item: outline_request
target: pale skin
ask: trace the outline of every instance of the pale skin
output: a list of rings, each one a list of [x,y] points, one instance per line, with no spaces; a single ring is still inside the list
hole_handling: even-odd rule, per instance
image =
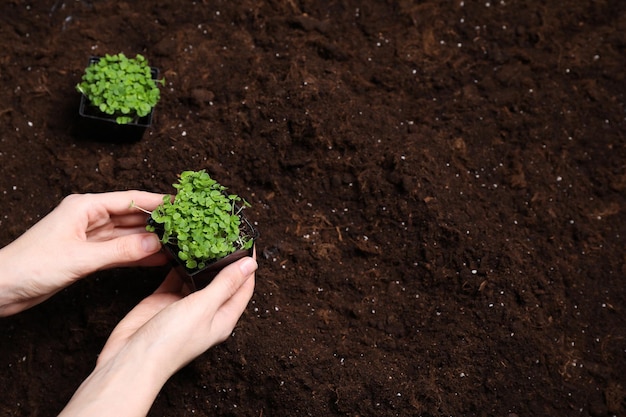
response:
[[[81,385],[60,416],[145,416],[163,385],[174,373],[211,347],[223,341],[229,337],[253,294],[257,264],[254,258],[246,257],[224,269],[206,289],[188,295],[179,277],[172,271],[159,288],[135,307],[115,328],[99,356],[94,370]],[[162,195],[138,191],[124,191],[99,194],[73,195],[64,199],[59,206],[15,241],[0,250],[0,260],[4,273],[0,277],[0,317],[14,314],[40,303],[67,286],[95,271],[113,267],[161,265],[165,262],[158,239],[145,231],[146,216],[130,206],[130,201],[150,211],[162,202]]]

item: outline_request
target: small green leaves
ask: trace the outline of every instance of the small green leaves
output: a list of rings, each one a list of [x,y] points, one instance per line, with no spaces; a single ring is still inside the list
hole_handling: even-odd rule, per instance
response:
[[[181,173],[179,182],[172,186],[178,190],[174,200],[169,196],[165,196],[162,204],[152,212],[151,216],[155,223],[163,224],[164,232],[161,239],[163,243],[170,243],[177,246],[179,250],[178,256],[188,269],[202,268],[209,262],[222,258],[239,249],[248,249],[252,247],[253,239],[241,231],[241,220],[237,203],[243,202],[246,206],[250,205],[234,194],[225,194],[227,188],[214,181],[204,170],[199,171],[186,171]]]
[[[101,112],[114,116],[118,124],[126,124],[134,121],[149,114],[160,98],[160,91],[152,77],[151,71],[147,61],[143,56],[138,54],[134,59],[126,57],[122,52],[116,55],[106,55],[87,67],[80,83],[76,87],[79,92],[85,95],[92,105],[98,107]],[[164,79],[158,81],[163,85]]]

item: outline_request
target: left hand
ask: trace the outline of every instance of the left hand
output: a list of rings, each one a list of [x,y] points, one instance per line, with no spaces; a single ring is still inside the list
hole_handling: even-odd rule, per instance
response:
[[[140,191],[122,191],[98,194],[79,194],[67,196],[55,209],[16,240],[0,250],[0,317],[13,314],[40,303],[77,280],[100,269],[123,266],[150,266],[164,264],[166,260],[165,255],[159,252],[161,245],[156,235],[145,231],[146,214],[131,206],[131,201],[147,210],[152,210],[162,203],[162,195]]]

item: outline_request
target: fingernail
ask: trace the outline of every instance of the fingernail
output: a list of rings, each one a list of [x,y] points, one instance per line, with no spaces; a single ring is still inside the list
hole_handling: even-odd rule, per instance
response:
[[[255,272],[258,267],[257,263],[253,258],[247,257],[239,264],[240,270],[244,276],[247,276]]]
[[[151,253],[155,252],[159,250],[161,246],[161,244],[157,236],[155,235],[148,235],[143,238],[141,242],[142,247],[145,252]]]

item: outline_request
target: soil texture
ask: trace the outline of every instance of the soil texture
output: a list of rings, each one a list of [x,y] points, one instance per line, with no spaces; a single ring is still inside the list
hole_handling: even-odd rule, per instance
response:
[[[0,167],[0,245],[8,244],[51,210],[68,194],[131,189],[170,192],[179,172],[202,168],[253,205],[246,213],[262,233],[256,245],[260,264],[255,295],[230,339],[204,354],[169,380],[153,405],[150,416],[626,416],[626,2],[619,0],[507,1],[415,0],[361,1],[257,0],[39,1],[5,0],[0,7]],[[0,414],[10,416],[52,416],[59,412],[91,369],[112,328],[134,305],[159,285],[167,268],[105,270],[80,281],[39,306],[0,321]],[[140,142],[96,141],[79,128],[77,84],[91,55],[143,53],[166,81],[151,127]]]

